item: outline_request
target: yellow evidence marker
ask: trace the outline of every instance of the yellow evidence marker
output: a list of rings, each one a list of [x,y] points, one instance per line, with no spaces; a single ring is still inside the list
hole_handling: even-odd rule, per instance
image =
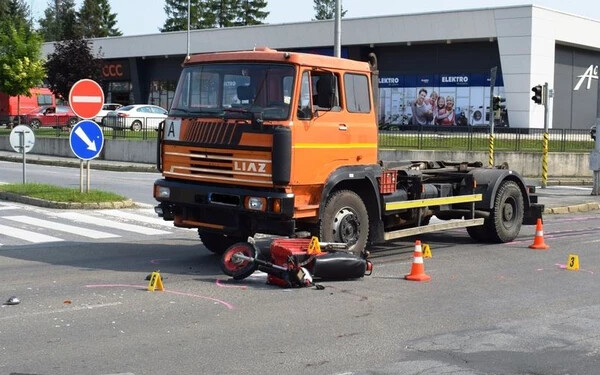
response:
[[[422,244],[423,256],[423,258],[432,258],[432,253],[429,245],[427,244]]]
[[[321,253],[321,250],[319,241],[318,237],[314,236],[313,235],[309,244],[307,253],[310,255],[313,255]]]
[[[579,262],[578,255],[574,254],[569,254],[568,257],[566,268],[568,270],[579,270]]]
[[[160,291],[164,291],[164,287],[162,282],[162,278],[159,272],[157,271],[153,271],[155,272],[152,272],[150,280],[148,286],[148,291],[156,291],[154,290]]]

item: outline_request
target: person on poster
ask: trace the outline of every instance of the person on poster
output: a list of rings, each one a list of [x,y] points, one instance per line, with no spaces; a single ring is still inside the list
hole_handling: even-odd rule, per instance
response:
[[[441,125],[442,120],[446,118],[448,115],[445,108],[446,106],[446,102],[444,97],[443,96],[439,96],[435,105],[434,110],[434,119],[433,123],[436,125]]]
[[[429,125],[433,119],[433,114],[432,107],[427,98],[427,89],[421,88],[418,94],[418,98],[411,104],[412,110],[412,125]]]
[[[451,126],[456,125],[456,115],[454,107],[454,98],[450,96],[449,96],[447,97],[446,98],[446,103],[444,116],[445,117],[440,120],[439,125],[444,126]]]

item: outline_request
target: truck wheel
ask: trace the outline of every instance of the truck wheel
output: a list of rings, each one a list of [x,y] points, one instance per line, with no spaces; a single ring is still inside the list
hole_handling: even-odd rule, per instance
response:
[[[199,237],[206,248],[210,251],[216,254],[222,254],[232,245],[238,242],[246,241],[246,238],[229,236],[223,234],[208,232],[199,229],[198,231]]]
[[[320,224],[320,241],[327,242],[332,242],[345,243],[349,244],[349,251],[358,256],[362,256],[365,248],[369,232],[369,217],[364,203],[360,197],[354,192],[347,190],[340,190],[333,194],[328,200],[323,211],[322,218]]]
[[[494,204],[490,217],[486,220],[485,224],[488,240],[492,242],[501,243],[509,242],[515,239],[519,234],[523,219],[524,211],[524,203],[522,194],[518,185],[512,181],[504,181],[500,186],[495,197]]]
[[[256,252],[253,246],[246,242],[238,242],[226,249],[222,256],[220,265],[223,272],[228,276],[232,277],[236,280],[241,280],[246,278],[256,271],[257,267],[256,263],[245,260],[237,260],[234,255],[237,254],[245,255],[246,257],[255,258],[256,256]]]
[[[487,229],[485,223],[484,225],[469,227],[466,228],[469,235],[473,240],[480,242],[484,242],[489,241],[486,233]]]

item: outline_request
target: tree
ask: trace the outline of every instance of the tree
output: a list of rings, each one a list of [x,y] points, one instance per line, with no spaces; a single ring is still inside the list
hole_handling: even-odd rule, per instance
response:
[[[7,17],[0,20],[0,92],[6,93],[10,96],[17,96],[17,118],[20,119],[20,95],[31,96],[30,89],[34,87],[42,84],[45,74],[43,61],[40,59],[42,39],[37,33],[31,31],[27,24],[22,22],[14,22],[11,18]]]
[[[21,24],[24,24],[29,30],[32,26],[30,9],[27,4],[22,0],[0,0],[0,19],[10,19],[16,27]]]
[[[315,19],[320,20],[333,19],[335,16],[335,6],[336,0],[314,0]],[[347,12],[346,10],[343,10],[343,6],[341,12],[341,17],[344,17]]]
[[[80,35],[84,38],[91,38],[113,36],[119,36],[123,34],[115,27],[116,23],[116,14],[111,12],[110,5],[107,0],[84,0],[84,1],[80,9],[77,13],[77,21],[80,31]]]
[[[77,13],[75,10],[74,0],[49,0],[47,9],[45,10],[44,17],[38,20],[40,26],[39,30],[45,41],[56,41],[79,38],[80,36],[80,28],[77,21]]]
[[[101,15],[102,23],[103,27],[106,32],[107,36],[121,36],[122,32],[116,27],[117,22],[116,19],[116,13],[112,13],[108,0],[99,0],[98,4],[99,3],[101,11]]]
[[[221,28],[235,26],[239,23],[236,22],[238,17],[240,14],[241,5],[241,0],[209,0],[208,3],[209,8],[216,17],[216,26]]]
[[[238,25],[253,25],[262,24],[264,20],[269,14],[269,12],[263,10],[267,5],[267,0],[241,0],[241,8],[238,14]]]
[[[161,32],[176,31],[182,31],[187,30],[188,15],[187,8],[188,3],[187,0],[165,0],[165,5],[164,9],[167,16]],[[212,10],[209,0],[191,0],[190,7],[190,29],[203,29],[215,27],[216,17]]]
[[[56,95],[68,101],[69,92],[74,83],[81,79],[88,78],[97,81],[101,81],[101,58],[93,56],[91,48],[91,42],[81,39],[73,39],[54,43],[54,52],[48,55],[46,66],[50,90]]]

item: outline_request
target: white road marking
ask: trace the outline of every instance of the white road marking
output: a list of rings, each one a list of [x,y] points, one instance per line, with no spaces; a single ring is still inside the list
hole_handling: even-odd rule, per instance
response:
[[[115,238],[120,237],[119,235],[103,232],[85,228],[69,225],[54,222],[26,216],[4,216],[5,219],[11,220],[27,224],[73,234],[90,238],[96,239]]]
[[[173,223],[165,221],[157,216],[153,217],[149,217],[115,209],[108,209],[106,210],[97,211],[101,214],[105,215],[104,214],[125,219],[146,223],[165,226],[172,228],[174,228]]]
[[[92,96],[78,95],[74,95],[71,100],[72,102],[85,103],[100,103],[103,99],[99,96]]]
[[[91,224],[101,226],[132,232],[148,235],[170,234],[170,232],[129,224],[123,223],[78,213],[72,212],[67,212],[65,213],[55,213],[52,215],[62,218],[82,223]]]
[[[0,210],[11,210],[16,209],[19,207],[13,206],[0,206]]]
[[[59,242],[64,240],[62,239],[46,235],[40,234],[34,232],[8,226],[0,225],[0,235],[16,238],[29,242],[33,243],[54,242]]]

